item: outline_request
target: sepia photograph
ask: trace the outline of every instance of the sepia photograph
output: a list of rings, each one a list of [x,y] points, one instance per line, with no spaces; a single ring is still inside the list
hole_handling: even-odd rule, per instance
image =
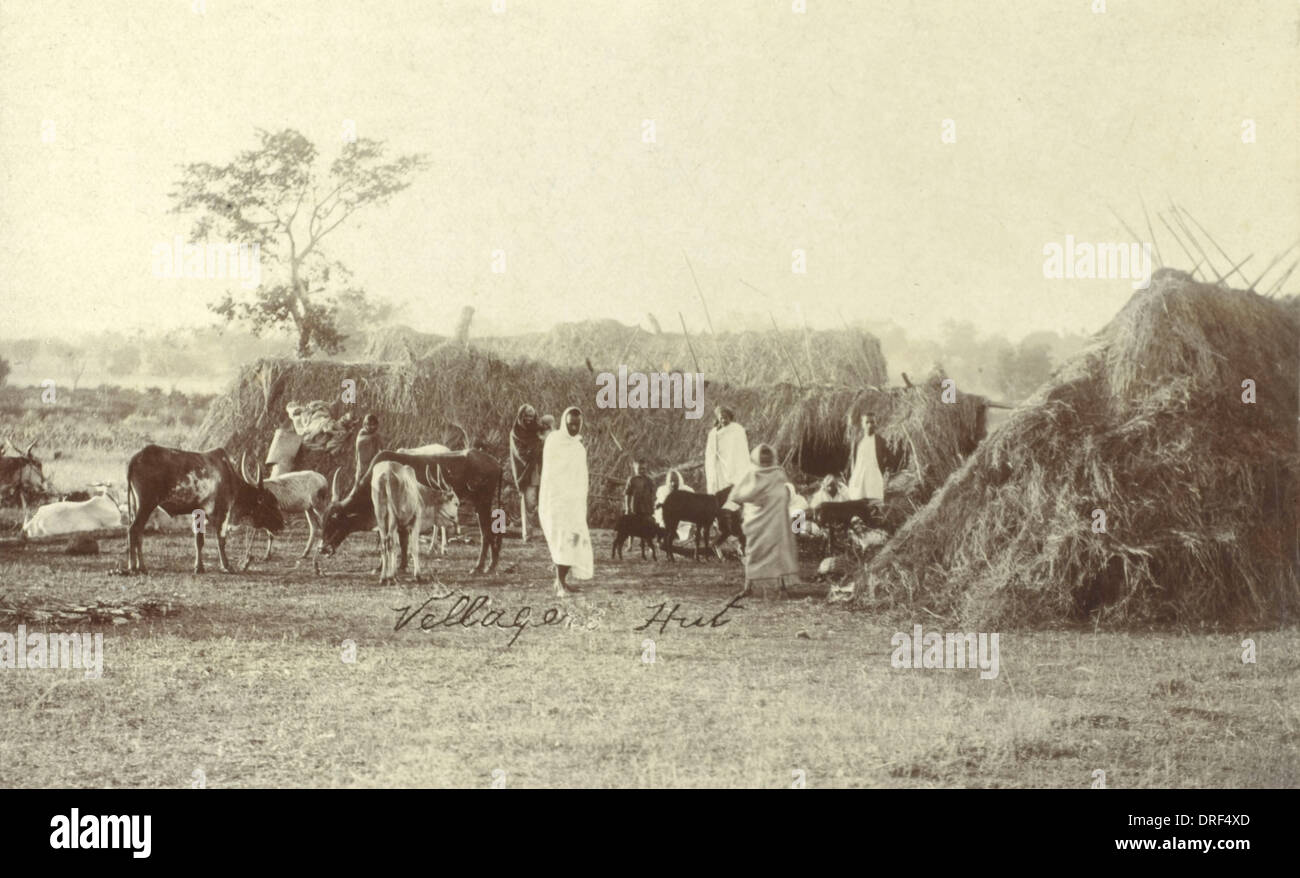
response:
[[[992,0],[984,2],[809,0],[1,0],[0,12],[0,644],[0,787],[23,790],[566,788],[1258,790],[1300,787],[1300,7],[1290,0]],[[1246,799],[1232,812],[1126,816],[1097,848],[1250,849]],[[49,849],[120,847],[148,858],[149,820],[124,828],[67,796],[38,842]]]

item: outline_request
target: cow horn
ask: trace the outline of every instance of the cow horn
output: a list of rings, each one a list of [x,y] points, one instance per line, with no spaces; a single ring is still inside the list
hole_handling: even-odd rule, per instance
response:
[[[251,481],[249,478],[246,467],[246,452],[241,452],[240,465],[240,474],[244,481],[248,482]]]
[[[426,480],[430,487],[441,490],[442,486],[440,480],[435,480],[435,476],[433,471],[430,466],[426,464],[425,470]],[[440,472],[438,474],[440,477]]]
[[[449,490],[449,487],[444,480],[440,463],[437,466],[437,480],[438,486],[444,490]]]
[[[341,471],[341,467],[336,467],[332,477],[331,486],[331,502],[336,503],[340,501],[339,478]]]
[[[259,489],[262,489],[264,480],[264,472],[262,462],[256,463],[257,480],[256,484]]]
[[[33,449],[37,442],[35,439],[33,442],[31,442],[24,453],[24,457],[30,457]]]

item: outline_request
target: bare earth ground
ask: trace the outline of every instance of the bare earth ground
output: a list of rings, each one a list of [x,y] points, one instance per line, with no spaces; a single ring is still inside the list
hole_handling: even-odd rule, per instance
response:
[[[0,670],[0,785],[7,787],[189,787],[201,771],[208,787],[459,786],[655,786],[791,786],[801,771],[808,787],[1089,787],[1101,768],[1108,788],[1300,786],[1300,632],[1293,630],[1225,634],[1001,633],[1001,675],[987,682],[970,670],[894,670],[890,665],[892,625],[823,604],[821,585],[794,602],[746,598],[723,627],[636,631],[663,601],[706,620],[724,607],[740,580],[739,564],[642,562],[634,549],[623,564],[607,562],[610,534],[596,532],[597,574],[580,596],[553,599],[544,544],[506,539],[499,575],[470,577],[476,546],[457,544],[432,570],[439,583],[378,587],[372,537],[353,536],[318,578],[293,564],[305,533],[300,523],[271,561],[244,574],[192,576],[189,535],[147,536],[148,577],[107,576],[123,560],[122,545],[102,540],[100,557],[67,557],[59,545],[0,552],[0,590],[13,602],[49,598],[125,603],[168,598],[172,615],[106,628],[104,678],[87,680],[79,670]],[[421,614],[396,632],[397,611],[449,592],[489,595],[507,624],[527,605],[534,621],[509,648],[514,631],[477,626],[420,630]],[[576,617],[573,624],[536,625],[551,606]],[[1258,643],[1258,664],[1242,664],[1240,642],[1247,635]],[[431,625],[445,617],[454,597],[430,603]],[[343,661],[345,639],[356,642],[355,663]],[[654,640],[656,662],[643,662],[646,638]],[[208,540],[206,562],[215,571],[215,540]]]

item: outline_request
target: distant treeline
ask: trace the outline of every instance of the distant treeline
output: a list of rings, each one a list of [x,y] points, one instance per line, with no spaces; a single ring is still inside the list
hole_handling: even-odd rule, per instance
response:
[[[0,384],[35,385],[52,378],[58,387],[72,389],[107,384],[138,388],[212,393],[222,390],[236,377],[241,366],[260,358],[293,356],[294,344],[287,336],[262,338],[233,329],[203,328],[159,333],[100,332],[73,339],[25,339],[0,341]],[[963,390],[1010,402],[1021,400],[1047,379],[1053,368],[1085,345],[1086,336],[1074,333],[1036,332],[1014,342],[997,333],[980,334],[970,321],[943,323],[936,338],[912,337],[898,324],[858,322],[851,327],[879,338],[890,386],[901,384],[903,372],[916,382],[928,374],[937,363]],[[496,338],[470,338],[470,343],[501,354],[530,357],[562,367],[581,364],[582,357],[605,349],[625,351],[634,340],[634,347],[651,346],[650,332],[642,330],[639,342],[634,328],[608,319],[558,325],[547,332]],[[339,359],[349,361],[423,357],[448,339],[396,326],[351,334]],[[794,369],[823,381],[830,377],[807,365],[826,352],[799,342],[799,334],[784,330],[773,338],[770,362],[777,380],[795,382]],[[694,341],[707,366],[712,350],[707,334]]]

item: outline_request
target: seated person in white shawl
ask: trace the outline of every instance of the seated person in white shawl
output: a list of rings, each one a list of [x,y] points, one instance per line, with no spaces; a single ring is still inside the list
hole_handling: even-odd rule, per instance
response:
[[[862,437],[858,443],[848,486],[847,499],[852,500],[864,499],[879,501],[884,500],[885,482],[884,470],[887,466],[889,452],[882,438],[876,430],[874,415],[870,412],[861,416]]]
[[[582,413],[577,407],[571,407],[563,413],[559,428],[547,434],[543,448],[538,503],[538,515],[556,570],[555,590],[558,597],[581,589],[566,582],[569,574],[579,580],[591,579],[593,574],[593,551],[587,521],[588,480],[587,453],[580,436]]]

